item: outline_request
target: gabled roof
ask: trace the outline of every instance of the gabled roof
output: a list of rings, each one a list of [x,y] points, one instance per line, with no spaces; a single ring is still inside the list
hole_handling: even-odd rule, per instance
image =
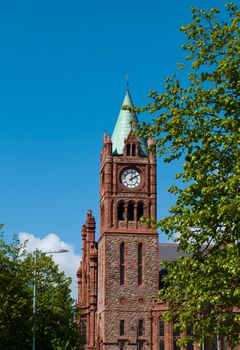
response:
[[[135,112],[131,112],[127,110],[122,110],[122,107],[125,106],[133,107],[133,102],[129,90],[127,89],[122,105],[116,124],[112,136],[112,153],[115,155],[122,155],[124,152],[124,141],[129,135],[132,130],[136,132],[136,125],[133,125],[139,121]],[[144,138],[137,137],[139,144],[139,154],[143,156],[148,156],[147,144]]]

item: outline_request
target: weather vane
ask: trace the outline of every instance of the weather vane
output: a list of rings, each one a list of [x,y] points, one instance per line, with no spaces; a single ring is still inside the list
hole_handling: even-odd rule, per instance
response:
[[[125,76],[126,84],[126,89],[129,90],[129,79],[128,75]]]

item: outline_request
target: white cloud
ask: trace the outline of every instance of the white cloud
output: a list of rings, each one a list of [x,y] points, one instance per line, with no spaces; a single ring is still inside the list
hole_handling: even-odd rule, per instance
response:
[[[77,300],[77,279],[76,274],[78,267],[80,263],[81,257],[74,252],[74,247],[71,243],[67,243],[61,240],[57,235],[53,233],[49,233],[48,235],[43,238],[39,238],[29,233],[23,232],[19,232],[19,238],[22,243],[27,240],[27,244],[26,248],[29,252],[33,252],[36,248],[44,252],[51,251],[55,251],[59,249],[65,249],[69,252],[58,254],[60,253],[51,254],[53,259],[55,263],[59,265],[59,269],[65,272],[66,276],[70,276],[72,279],[71,289],[72,291],[72,297]]]

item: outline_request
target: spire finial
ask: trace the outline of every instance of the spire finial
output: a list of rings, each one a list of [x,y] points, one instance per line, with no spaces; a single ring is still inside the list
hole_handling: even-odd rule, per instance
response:
[[[129,91],[129,79],[128,75],[125,76],[126,84],[126,90]]]

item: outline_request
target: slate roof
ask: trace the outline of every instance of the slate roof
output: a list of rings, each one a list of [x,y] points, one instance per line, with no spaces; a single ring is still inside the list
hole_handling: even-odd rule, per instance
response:
[[[176,260],[181,256],[187,255],[185,254],[180,250],[178,252],[178,244],[164,243],[160,243],[159,246],[159,262],[161,262],[165,259],[172,261]]]
[[[124,152],[124,141],[128,136],[131,130],[136,131],[136,125],[134,125],[134,122],[137,123],[138,119],[135,112],[131,112],[127,110],[122,110],[122,106],[127,106],[134,107],[130,93],[128,89],[127,89],[122,105],[112,136],[112,151],[114,155],[122,155]],[[142,156],[148,156],[147,144],[144,138],[137,137],[139,144],[139,154]],[[133,123],[131,126],[131,121]]]
[[[181,256],[187,255],[185,254],[180,250],[178,252],[178,244],[163,243],[159,243],[159,289],[164,288],[164,278],[167,274],[167,272],[166,268],[162,265],[160,265],[161,262],[166,259],[170,261],[178,260],[177,259]]]

